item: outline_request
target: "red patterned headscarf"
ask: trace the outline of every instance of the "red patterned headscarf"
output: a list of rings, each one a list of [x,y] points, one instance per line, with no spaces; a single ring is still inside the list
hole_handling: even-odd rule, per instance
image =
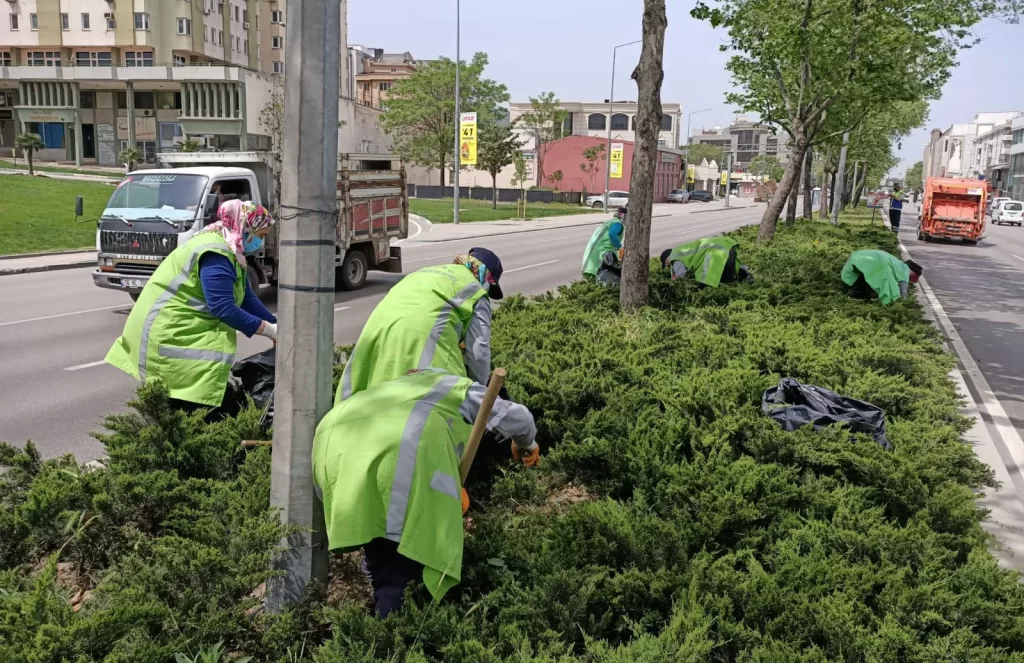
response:
[[[246,265],[244,249],[245,238],[264,228],[272,226],[275,222],[269,212],[262,206],[250,201],[243,201],[235,199],[223,203],[218,209],[218,221],[204,228],[201,232],[218,232],[226,241],[234,253],[240,265]]]

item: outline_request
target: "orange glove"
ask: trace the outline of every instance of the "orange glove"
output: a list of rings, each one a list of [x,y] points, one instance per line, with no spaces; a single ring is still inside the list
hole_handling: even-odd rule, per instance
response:
[[[470,505],[470,500],[467,492],[465,488],[461,488],[461,501],[462,513],[464,516],[467,512]]]
[[[511,446],[512,454],[515,460],[520,461],[527,467],[533,467],[538,465],[540,461],[540,447],[535,443],[532,449],[524,450],[520,450],[516,443],[512,441]]]
[[[619,249],[618,254],[618,258],[620,262],[621,263],[624,257],[624,247]]]

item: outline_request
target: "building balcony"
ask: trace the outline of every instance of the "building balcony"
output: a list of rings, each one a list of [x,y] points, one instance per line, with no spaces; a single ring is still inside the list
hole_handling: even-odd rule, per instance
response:
[[[71,66],[57,67],[35,66],[16,66],[0,67],[0,80],[18,81],[22,80],[66,82],[110,83],[181,82],[205,81],[214,82],[237,82],[243,79],[245,74],[249,70],[241,66],[220,64],[206,65],[160,65],[136,67],[118,66]]]

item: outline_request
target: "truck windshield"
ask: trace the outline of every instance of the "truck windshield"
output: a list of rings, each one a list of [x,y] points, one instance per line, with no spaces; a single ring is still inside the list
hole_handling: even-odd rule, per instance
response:
[[[175,221],[191,219],[202,204],[202,195],[208,179],[206,176],[189,174],[151,174],[129,175],[122,180],[108,202],[104,215],[118,216],[130,220],[138,220],[152,217]]]

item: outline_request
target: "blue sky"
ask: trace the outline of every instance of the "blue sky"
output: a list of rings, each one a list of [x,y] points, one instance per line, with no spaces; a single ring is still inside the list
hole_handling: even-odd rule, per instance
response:
[[[462,0],[462,57],[467,60],[476,51],[485,51],[491,60],[487,75],[507,85],[514,101],[525,101],[528,97],[550,89],[567,101],[603,100],[609,96],[612,46],[640,39],[642,0],[520,0],[511,3],[492,0]],[[961,54],[960,64],[943,90],[942,98],[932,104],[928,123],[903,142],[901,171],[920,158],[930,129],[970,120],[976,112],[1024,110],[1024,75],[1020,66],[1024,28],[987,20],[974,29],[983,43]],[[692,116],[691,130],[730,123],[736,112],[723,101],[732,85],[725,67],[728,55],[717,50],[727,35],[689,17],[693,0],[668,1],[669,26],[666,41],[663,101],[683,103],[684,113],[707,108],[712,110]],[[415,57],[455,56],[455,1],[390,0],[383,15],[380,3],[363,0],[349,0],[349,43],[382,48],[390,52],[410,51]],[[636,88],[629,76],[640,54],[638,45],[620,49],[615,80],[616,99],[636,99]]]

